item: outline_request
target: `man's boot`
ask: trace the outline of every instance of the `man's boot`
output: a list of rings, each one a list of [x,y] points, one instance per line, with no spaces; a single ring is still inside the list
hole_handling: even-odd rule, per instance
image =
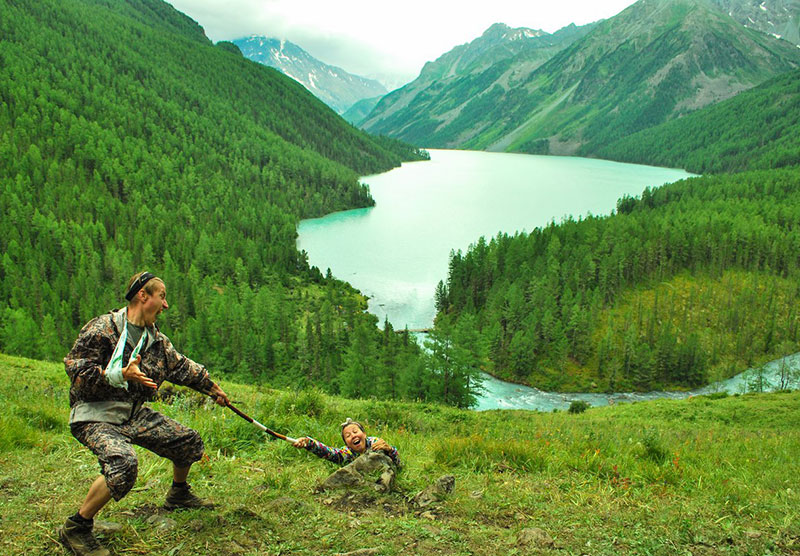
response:
[[[92,527],[80,524],[68,518],[63,526],[59,529],[59,538],[61,542],[78,556],[110,556],[110,552],[99,544],[92,531]]]
[[[168,510],[173,510],[183,508],[213,508],[214,504],[196,496],[191,492],[189,484],[183,487],[172,486],[166,497],[164,508]]]

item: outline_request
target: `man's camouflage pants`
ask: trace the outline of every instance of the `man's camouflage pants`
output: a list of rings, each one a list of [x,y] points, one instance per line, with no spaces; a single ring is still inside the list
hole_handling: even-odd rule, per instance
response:
[[[96,422],[76,423],[71,426],[71,432],[76,439],[87,447],[97,456],[108,487],[114,499],[118,501],[124,497],[134,486],[138,471],[138,460],[132,444],[136,444],[172,461],[176,467],[186,467],[201,459],[204,452],[203,442],[198,433],[174,420],[143,406],[134,417],[120,425]]]

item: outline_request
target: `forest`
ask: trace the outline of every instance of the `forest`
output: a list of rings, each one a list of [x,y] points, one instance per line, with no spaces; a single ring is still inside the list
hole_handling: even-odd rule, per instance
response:
[[[452,252],[447,283],[441,282],[436,291],[437,326],[454,327],[467,320],[479,329],[479,340],[466,345],[476,346],[475,355],[496,376],[553,390],[595,389],[617,391],[696,387],[800,349],[800,320],[795,309],[800,301],[800,170],[791,168],[692,178],[643,192],[640,197],[621,197],[613,215],[563,220],[532,232],[478,239],[465,253]]]
[[[213,45],[196,23],[160,0],[48,0],[34,3],[2,1],[0,27],[0,208],[0,351],[47,360],[61,360],[88,319],[123,305],[124,286],[133,273],[146,268],[165,279],[171,308],[160,318],[160,327],[184,353],[224,375],[275,386],[312,387],[353,396],[440,400],[455,405],[469,405],[472,393],[450,381],[451,364],[443,366],[404,334],[381,331],[357,290],[308,264],[306,255],[295,248],[298,219],[375,204],[358,176],[388,170],[406,160],[426,159],[426,152],[390,138],[368,136],[344,121],[293,80],[246,59],[225,44]]]

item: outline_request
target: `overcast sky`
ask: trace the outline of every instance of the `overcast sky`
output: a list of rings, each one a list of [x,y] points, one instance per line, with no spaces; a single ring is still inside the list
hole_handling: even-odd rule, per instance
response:
[[[527,27],[552,33],[571,23],[579,25],[611,17],[633,4],[635,0],[393,0],[167,0],[177,9],[199,22],[212,41],[231,40],[254,34],[291,41],[322,61],[358,75],[377,79],[392,89],[413,80],[426,62],[434,60],[454,47],[474,40],[494,23],[504,23],[512,27]]]

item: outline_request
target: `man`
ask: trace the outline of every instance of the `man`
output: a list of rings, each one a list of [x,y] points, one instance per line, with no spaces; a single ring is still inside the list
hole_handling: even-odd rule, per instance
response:
[[[146,401],[154,399],[157,389],[165,380],[211,394],[220,406],[229,403],[224,391],[210,379],[205,368],[177,352],[169,340],[155,325],[156,319],[168,306],[164,281],[148,272],[140,272],[130,279],[126,295],[128,306],[98,317],[86,324],[64,362],[70,381],[70,426],[72,434],[98,457],[102,474],[94,481],[77,513],[69,518],[59,532],[60,541],[80,556],[105,556],[111,553],[98,543],[92,532],[94,516],[113,498],[118,501],[130,491],[136,481],[138,462],[132,443],[173,461],[173,483],[164,505],[166,509],[211,507],[209,503],[195,496],[186,482],[191,465],[202,458],[204,446],[198,433],[144,405]]]

